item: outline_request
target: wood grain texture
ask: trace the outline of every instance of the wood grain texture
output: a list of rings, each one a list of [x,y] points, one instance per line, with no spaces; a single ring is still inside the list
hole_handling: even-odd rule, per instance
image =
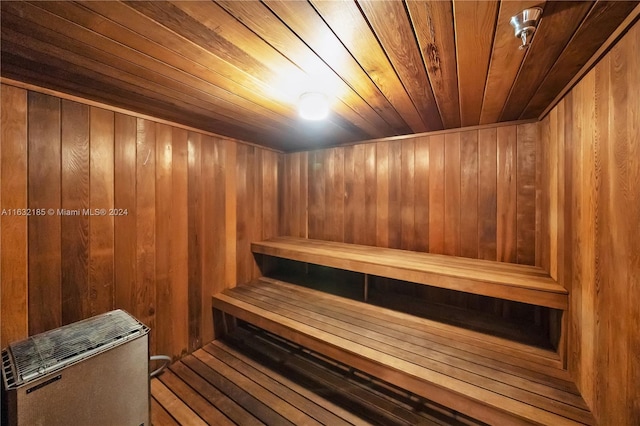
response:
[[[388,247],[389,241],[388,223],[389,217],[389,145],[383,141],[376,144],[376,210],[376,246],[383,247]]]
[[[430,164],[429,139],[425,137],[415,139],[415,154],[414,161],[415,167],[414,176],[415,180],[414,189],[415,204],[414,209],[415,218],[414,235],[414,250],[418,251],[429,252],[429,243],[430,185]]]
[[[444,128],[453,128],[460,127],[460,113],[455,50],[455,43],[453,23],[453,12],[451,2],[424,2],[412,0],[406,0],[409,13],[420,48],[422,60],[425,65],[434,93],[442,119]]]
[[[453,256],[446,256],[407,251],[400,249],[373,247],[328,241],[290,237],[279,237],[264,241],[252,243],[252,252],[303,262],[326,266],[437,287],[452,289],[468,293],[485,295],[502,299],[519,301],[536,305],[565,309],[568,303],[566,291],[539,268],[500,262],[490,262]]]
[[[516,178],[517,194],[516,204],[517,242],[517,263],[535,265],[536,233],[536,142],[539,138],[537,124],[529,125],[518,125],[517,130],[517,174]]]
[[[444,253],[445,198],[445,135],[429,136],[429,164],[430,168],[429,191],[429,249],[431,253]]]
[[[546,9],[545,2],[530,0],[522,1],[500,1],[499,9],[488,72],[485,86],[480,119],[480,124],[493,123],[499,121],[501,113],[519,71],[524,72],[529,70],[521,68],[528,51],[517,49],[519,40],[513,37],[513,28],[510,23],[511,17],[530,7],[540,7]]]
[[[0,346],[5,347],[10,342],[26,338],[29,333],[28,292],[28,274],[29,270],[28,251],[28,217],[2,214],[0,218],[0,249],[3,253],[0,257],[0,277],[1,281],[0,292],[0,317],[2,328],[0,335]],[[28,145],[27,90],[3,86],[0,92],[0,133],[2,140],[0,147],[0,209],[24,209],[28,204]]]
[[[294,229],[308,202],[308,225],[310,238],[342,242],[356,242],[360,235],[370,235],[371,239],[359,243],[435,253],[444,253],[517,263],[524,262],[532,263],[535,254],[537,206],[535,197],[540,183],[536,179],[536,150],[540,149],[539,134],[535,125],[525,125],[520,129],[515,125],[371,143],[359,144],[309,152],[308,199],[295,183],[300,179],[298,153],[285,155],[285,186],[287,195],[281,223]],[[518,191],[520,191],[520,220],[518,220]],[[521,256],[518,260],[518,236],[520,236]]]
[[[497,226],[497,261],[515,262],[517,258],[516,250],[517,238],[517,170],[517,154],[516,147],[517,129],[513,127],[497,128]]]
[[[61,217],[62,256],[62,318],[64,325],[88,317],[90,308],[87,304],[90,292],[90,218],[87,214],[74,214],[90,208],[90,109],[85,105],[68,101],[62,101],[61,110],[62,176],[61,188],[62,209],[75,213]]]
[[[189,352],[201,347],[203,343],[201,339],[202,325],[200,319],[202,315],[202,262],[203,226],[202,217],[203,213],[202,198],[202,187],[201,139],[203,135],[189,131],[188,136],[188,256],[189,263],[188,308],[189,340]]]
[[[489,68],[492,40],[498,14],[498,3],[486,1],[473,2],[459,1],[453,1],[453,8],[454,21],[456,36],[456,49],[458,72],[458,85],[460,92],[460,107],[461,125],[466,126],[481,122],[480,118],[486,78]]]
[[[501,120],[511,120],[519,118],[521,114],[550,69],[562,52],[574,32],[593,5],[593,2],[574,2],[554,1],[547,4],[544,11],[544,17],[541,21],[539,27],[516,78],[508,98],[505,102],[501,116]]]
[[[464,257],[478,258],[479,254],[478,233],[478,209],[479,205],[478,198],[478,132],[464,132],[461,134],[460,147],[460,255]]]
[[[189,216],[188,193],[188,170],[189,166],[188,139],[188,131],[180,129],[172,128],[171,151],[171,180],[172,184],[171,193],[172,200],[171,213],[170,277],[171,311],[171,349],[161,348],[158,341],[158,353],[170,353],[175,358],[182,356],[188,352],[189,341],[188,312],[189,284],[189,243],[188,224]],[[159,315],[165,315],[164,311],[159,311]]]
[[[423,121],[379,42],[358,7],[356,3],[341,3],[321,1],[312,1],[312,5],[327,24],[362,67],[366,70],[376,70],[375,75],[372,79],[376,85],[398,112],[414,133],[425,131],[429,128]],[[367,51],[366,55],[359,54]]]
[[[17,203],[51,206],[53,214],[33,217],[2,215],[0,233],[3,301],[12,301],[12,306],[2,308],[2,339],[14,340],[104,311],[118,308],[127,310],[151,327],[152,353],[164,353],[177,359],[191,351],[189,344],[213,338],[213,320],[210,302],[212,293],[236,285],[236,151],[242,144],[127,115],[2,84],[2,144],[0,148],[0,203],[3,208],[18,208]],[[252,146],[254,161],[243,166],[253,173],[252,209],[261,220],[249,224],[252,230],[251,239],[258,240],[277,235],[277,204],[280,197],[278,167],[283,155]],[[242,217],[244,227],[253,216]],[[106,214],[96,213],[94,209],[106,209]],[[194,150],[196,140],[200,141],[200,150]],[[16,250],[7,250],[8,245],[16,246]]]
[[[578,72],[581,68],[632,11],[639,3],[632,1],[609,2],[605,1],[597,1],[580,26],[574,33],[572,38],[554,64],[542,83],[537,88],[535,95],[531,97],[526,108],[520,117],[537,117],[549,102],[544,99],[552,94],[557,95],[561,89],[571,81],[571,76]]]
[[[497,236],[496,232],[497,228],[497,129],[486,129],[478,131],[478,250],[478,257],[481,259],[497,259]]]
[[[275,1],[251,2],[9,2],[2,3],[3,77],[56,90],[160,118],[221,135],[287,151],[327,147],[364,140],[528,117],[535,118],[555,100],[611,34],[621,34],[634,19],[624,21],[638,3],[634,1],[534,2],[530,0],[508,1],[346,1]],[[309,131],[308,124],[298,119],[296,103],[302,92],[323,90],[331,100],[331,114],[325,122]],[[545,8],[529,51],[519,51],[508,17],[531,5]]]
[[[172,196],[173,182],[172,165],[173,161],[172,142],[172,129],[166,125],[157,125],[155,154],[156,158],[155,179],[157,184],[155,203],[156,218],[155,227],[156,250],[155,255],[156,305],[158,311],[164,313],[156,319],[156,347],[171,348],[171,355],[175,356],[172,345],[173,335],[172,323],[176,320],[173,313],[173,291],[171,272],[172,260],[171,239],[173,201]]]
[[[476,373],[483,368],[474,363],[462,372],[458,361],[431,350],[433,342],[426,344],[418,336],[407,343],[408,334],[412,328],[428,334],[433,329],[428,322],[361,303],[338,298],[272,280],[264,279],[251,285],[216,295],[214,304],[217,308],[324,355],[346,363],[370,374],[383,376],[396,385],[429,398],[437,398],[437,403],[458,409],[475,418],[492,423],[521,423],[524,416],[527,420],[560,424],[573,424],[576,420],[589,424],[594,422],[583,401],[576,401],[581,408],[564,406],[569,401],[555,396],[554,401],[528,396],[531,387],[523,384],[520,389],[507,389],[511,385],[510,380],[500,373],[484,370],[481,380]],[[322,304],[332,308],[318,310],[313,302],[322,297]],[[510,400],[497,401],[491,394],[499,388],[503,390],[499,397]],[[400,327],[398,334],[386,332],[385,328],[393,329],[396,325]],[[497,381],[496,374],[501,375],[500,385],[496,386],[492,382]],[[500,410],[490,410],[486,407],[493,404]],[[375,332],[369,328],[373,322],[377,325]],[[429,389],[436,382],[438,391]],[[364,322],[355,317],[368,317]],[[546,396],[553,392],[540,391]],[[478,408],[476,404],[482,404],[484,409]],[[575,401],[569,393],[565,396]]]
[[[114,297],[115,306],[132,313],[134,312],[135,294],[137,271],[136,239],[137,233],[137,204],[136,200],[137,188],[136,174],[137,168],[137,151],[136,147],[137,133],[137,121],[135,117],[117,113],[115,117],[114,143],[115,147],[114,156],[114,208],[125,209],[128,214],[118,218],[114,225],[114,249],[115,253],[114,274],[116,285]]]
[[[90,246],[89,269],[89,314],[93,316],[111,310],[113,306],[114,284],[114,222],[115,214],[112,210],[114,205],[114,112],[91,107],[90,114],[90,169],[89,173],[90,187],[89,203],[91,210],[98,214],[89,217],[89,234]]]
[[[422,121],[431,130],[441,129],[443,125],[430,82],[422,62],[413,29],[402,2],[384,2],[365,0],[359,0],[358,5],[372,28],[380,44],[389,58],[404,87],[416,108]]]
[[[637,70],[637,46],[640,39],[640,27],[637,23],[618,43],[565,97],[550,113],[541,126],[548,126],[551,140],[556,138],[558,147],[563,147],[557,166],[558,180],[563,179],[565,184],[558,187],[558,203],[550,203],[551,213],[558,216],[558,228],[551,227],[551,240],[557,239],[556,261],[559,277],[571,291],[572,302],[569,309],[567,353],[568,368],[599,423],[629,425],[637,423],[640,413],[637,401],[638,353],[637,302],[639,288],[637,284],[638,258],[637,226],[638,208],[638,166],[637,157],[639,140],[637,124],[640,106],[637,94],[640,87]]]
[[[454,256],[460,256],[460,229],[461,207],[461,187],[460,174],[461,170],[460,153],[460,133],[454,133],[445,135],[444,146],[445,177],[444,184],[444,250],[443,254]]]
[[[398,141],[389,142],[388,153],[388,164],[389,170],[388,177],[389,181],[388,188],[389,193],[388,197],[389,201],[388,208],[388,221],[386,226],[388,227],[388,247],[395,248],[400,248],[402,236],[402,148],[403,144]]]
[[[640,121],[640,98],[632,96],[640,85],[640,77],[633,71],[640,68],[640,62],[634,52],[636,48],[640,43],[640,32],[636,24],[623,48],[627,59],[628,85],[627,99],[629,103],[627,110],[628,139],[629,147],[628,183],[629,187],[640,178],[639,174],[640,166],[638,159],[640,152],[640,129],[638,125]],[[636,239],[631,242],[637,246],[631,250],[628,261],[630,266],[629,281],[629,296],[628,301],[640,292],[640,257]],[[627,397],[627,406],[631,414],[631,422],[640,422],[640,388],[629,385],[629,393]],[[630,193],[629,201],[631,207],[628,224],[638,223],[640,219],[640,198],[637,193]],[[640,354],[640,335],[632,329],[627,329],[629,350],[631,354]],[[640,357],[628,356],[628,377],[640,377]],[[640,309],[637,304],[628,303],[629,324],[637,324],[640,320]],[[631,234],[627,234],[627,238],[631,238]]]
[[[56,211],[60,208],[61,158],[60,127],[60,100],[50,96],[29,92],[28,99],[28,150],[29,154],[28,165],[28,209],[47,209],[47,216],[34,216],[29,218],[28,246],[29,278],[29,334],[34,334],[49,330],[62,325],[61,298],[61,220]]]
[[[153,329],[155,327],[156,297],[155,275],[156,263],[155,255],[156,251],[155,197],[156,135],[156,123],[141,119],[137,119],[136,150],[136,268],[136,278],[135,289],[133,293],[134,307],[134,315],[141,321]],[[155,352],[155,339],[150,339],[149,347],[151,352]]]

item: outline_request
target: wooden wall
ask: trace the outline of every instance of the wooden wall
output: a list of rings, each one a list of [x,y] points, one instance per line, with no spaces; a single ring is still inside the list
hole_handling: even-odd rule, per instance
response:
[[[282,154],[229,140],[2,84],[1,104],[2,122],[0,153],[0,202],[3,213],[0,218],[1,344],[116,308],[123,308],[151,327],[152,352],[180,356],[214,338],[210,296],[221,289],[250,280],[259,273],[248,246],[251,240],[271,237],[278,233],[278,167]],[[87,215],[82,209],[106,209],[106,215]],[[13,209],[44,209],[31,212],[31,216],[18,215]],[[79,215],[64,215],[61,210],[81,210]],[[121,209],[116,217],[109,214],[113,208]]]
[[[536,123],[493,126],[457,131],[448,131],[396,140],[387,140],[285,155],[283,167],[281,231],[286,235],[403,249],[542,266],[549,264],[537,240],[543,230],[540,207],[541,157],[537,154],[541,141]],[[424,286],[400,286],[387,280],[377,279],[372,282],[372,289],[406,294],[436,303],[442,303],[501,316],[506,319],[539,326],[547,330],[549,311],[538,307]]]
[[[537,183],[539,171],[536,154],[540,140],[536,123],[482,128],[474,130],[441,133],[428,136],[361,144],[287,155],[284,162],[283,215],[281,226],[285,234],[320,239],[526,264],[544,263],[536,251],[536,236],[539,231],[539,213],[536,209]]]
[[[545,149],[542,155],[547,168],[543,204],[548,204],[548,232],[543,244],[550,253],[550,272],[570,290],[570,307],[568,319],[568,367],[584,397],[594,412],[599,424],[640,425],[640,148],[640,60],[638,54],[640,43],[640,23],[636,23],[614,48],[567,95],[540,124]]]

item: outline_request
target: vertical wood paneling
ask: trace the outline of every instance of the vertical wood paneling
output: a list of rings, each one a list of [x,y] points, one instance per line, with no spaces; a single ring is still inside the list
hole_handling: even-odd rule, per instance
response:
[[[188,145],[188,132],[182,129],[172,128],[171,184],[171,215],[170,266],[171,322],[171,349],[162,349],[158,346],[158,353],[168,353],[175,358],[188,352],[189,340],[188,306],[189,292],[189,231],[188,194],[188,168],[189,164]],[[158,319],[166,313],[158,307]]]
[[[630,207],[626,224],[628,232],[625,237],[630,240],[628,256],[629,268],[629,293],[626,301],[628,309],[628,325],[640,324],[640,307],[638,303],[630,303],[640,295],[640,244],[632,231],[634,224],[640,223],[640,195],[637,190],[637,183],[640,179],[640,96],[636,96],[640,88],[640,76],[637,71],[640,67],[640,60],[637,54],[637,48],[640,44],[640,30],[637,24],[628,36],[628,40],[619,49],[624,49],[627,60],[627,96],[628,104],[626,109],[627,113],[627,124],[629,151],[627,160],[629,173],[627,177],[627,189],[636,188],[636,191],[629,191],[628,203]],[[640,349],[640,332],[632,326],[627,329],[629,352],[637,356],[628,356],[628,378],[634,378],[640,377]],[[629,393],[627,397],[626,406],[630,413],[630,423],[640,423],[640,387],[633,385],[634,381],[629,381]]]
[[[364,191],[365,195],[364,202],[364,227],[365,231],[361,244],[376,246],[377,201],[377,167],[376,144],[367,144],[364,148],[365,163],[364,182]]]
[[[415,140],[415,211],[415,227],[414,231],[415,251],[429,252],[429,218],[430,210],[429,206],[430,164],[429,140],[427,136]]]
[[[516,208],[517,212],[517,263],[535,265],[536,231],[536,142],[538,138],[537,129],[537,124],[517,125],[517,176],[516,180],[517,190]]]
[[[400,248],[407,250],[415,250],[415,140],[410,140],[402,143],[401,150],[401,171],[400,175],[401,179],[400,183],[401,189],[401,211],[400,215],[401,221],[401,235]]]
[[[263,164],[261,180],[263,184],[262,203],[262,209],[263,225],[261,238],[266,239],[274,237],[279,235],[278,197],[278,154],[271,151],[263,151]]]
[[[444,148],[445,138],[443,135],[438,135],[429,137],[429,164],[430,168],[429,183],[429,249],[431,253],[436,253],[440,254],[444,253],[444,234],[445,212],[445,152]]]
[[[325,200],[326,204],[325,211],[324,238],[333,241],[343,241],[344,235],[344,150],[340,148],[334,148],[327,151],[325,159],[325,170],[326,174],[325,185]]]
[[[237,227],[236,208],[237,203],[236,194],[236,172],[235,174],[237,159],[237,144],[232,141],[225,141],[225,229],[226,233],[225,254],[225,265],[226,287],[230,288],[235,286],[237,282],[236,269],[236,242],[237,236],[236,231]]]
[[[220,198],[224,199],[224,191],[216,191],[217,186],[220,179],[219,167],[217,146],[213,137],[205,136],[201,142],[201,186],[202,212],[201,216],[202,222],[202,250],[201,257],[202,261],[201,312],[200,320],[201,338],[203,343],[213,340],[213,322],[211,302],[211,297],[214,291],[218,292],[224,290],[224,260],[219,257],[217,251],[209,248],[218,247],[224,247],[221,243],[223,239],[218,236],[224,235],[224,203],[220,203]]]
[[[172,130],[170,126],[158,124],[156,128],[156,145],[155,149],[156,161],[155,175],[156,183],[155,205],[156,219],[156,258],[155,262],[156,294],[156,307],[159,314],[156,319],[156,347],[159,352],[175,356],[172,343],[173,337],[173,331],[172,322],[180,319],[174,318],[173,291],[173,285],[171,273],[173,252],[172,247],[173,191],[173,176],[172,172],[173,158]]]
[[[212,294],[237,283],[237,257],[253,262],[248,243],[278,234],[278,208],[281,197],[279,171],[283,156],[275,152],[143,119],[2,85],[2,142],[0,149],[0,206],[4,209],[44,207],[44,216],[2,215],[0,233],[2,344],[114,308],[123,308],[151,327],[151,352],[180,357],[214,337],[210,302]],[[245,170],[250,183],[245,212],[240,214],[236,184],[238,169]],[[305,163],[298,168],[305,181],[297,191],[306,200],[306,154],[299,154]],[[245,242],[237,244],[238,228],[248,229]],[[306,207],[302,207],[298,224],[306,227]],[[247,278],[256,277],[258,268],[248,267]],[[236,157],[236,151],[252,154]]]
[[[126,209],[128,214],[115,218],[115,239],[114,243],[115,259],[115,305],[133,314],[135,306],[135,293],[137,274],[137,250],[136,246],[137,226],[137,183],[136,179],[137,163],[137,122],[135,117],[116,113],[115,118],[114,192],[115,208]]]
[[[497,240],[496,252],[498,261],[511,262],[515,263],[517,259],[516,247],[517,237],[516,231],[517,227],[516,204],[517,199],[516,142],[516,127],[511,126],[497,128],[497,228],[496,232]]]
[[[111,310],[113,306],[114,292],[114,217],[110,211],[114,205],[114,112],[92,107],[90,111],[90,169],[89,173],[90,189],[89,205],[93,214],[89,219],[89,242],[90,246],[89,269],[89,314],[93,316]],[[145,235],[145,240],[150,240],[156,229],[151,229]],[[151,206],[149,215],[153,214],[156,206]],[[144,188],[150,189],[153,194],[154,187],[148,185]],[[152,184],[156,176],[151,176],[150,180]],[[154,241],[149,244],[154,247]],[[152,297],[148,299],[154,301]]]
[[[349,146],[344,148],[344,177],[345,199],[344,239],[344,242],[350,243],[354,243],[355,237],[355,232],[354,228],[356,219],[355,212],[356,205],[355,198],[356,193],[355,192],[356,181],[355,174],[355,167],[354,146]]]
[[[325,192],[324,151],[314,151],[309,153],[308,180],[309,202],[309,221],[308,228],[309,238],[320,238],[324,235],[323,228],[325,220]]]
[[[155,303],[156,299],[155,288],[155,250],[156,246],[155,237],[155,173],[156,157],[155,153],[156,141],[156,123],[147,120],[137,119],[136,152],[136,254],[136,281],[134,293],[134,314],[141,321],[151,328],[155,328]],[[155,335],[150,341],[150,352],[155,353]]]
[[[236,278],[238,284],[243,284],[250,281],[252,272],[251,253],[247,251],[250,244],[251,230],[251,224],[247,219],[252,215],[253,206],[252,199],[252,181],[250,171],[254,163],[249,163],[250,159],[250,147],[245,145],[237,146],[237,161],[235,170],[236,190],[236,216],[237,220],[236,227]]]
[[[376,246],[387,247],[389,243],[388,220],[389,222],[389,145],[385,142],[378,142],[376,145],[376,185],[377,190],[376,195]]]
[[[260,272],[256,260],[251,251],[250,242],[262,239],[263,216],[261,213],[263,210],[262,199],[263,193],[262,175],[263,161],[263,150],[251,145],[250,150],[253,160],[249,162],[252,166],[248,171],[251,177],[251,180],[250,207],[252,211],[257,212],[254,217],[247,217],[246,220],[250,230],[249,237],[249,245],[245,248],[251,267],[251,279],[259,278]]]
[[[640,41],[640,27],[637,23],[621,40],[567,95],[549,114],[548,121],[539,125],[543,132],[548,125],[550,145],[544,157],[551,168],[557,167],[557,203],[552,191],[549,206],[549,217],[557,216],[557,228],[550,222],[550,239],[544,242],[549,245],[551,271],[556,265],[558,278],[571,292],[568,320],[567,362],[568,368],[584,398],[592,409],[598,424],[634,425],[640,421],[640,408],[638,401],[640,337],[637,301],[640,297],[638,278],[640,274],[638,227],[640,220],[640,190],[637,184],[640,174],[638,160],[640,108],[637,46]],[[554,171],[551,171],[549,187],[554,190]],[[557,164],[553,158],[554,150],[559,154]]]
[[[489,260],[497,260],[497,246],[496,242],[497,218],[497,129],[483,129],[478,132],[478,237],[479,249],[478,258]]]
[[[445,171],[444,194],[445,198],[444,203],[444,254],[456,256],[460,256],[460,210],[461,206],[460,201],[461,186],[460,175],[461,170],[460,157],[460,133],[449,133],[445,135],[444,147]]]
[[[460,250],[460,255],[465,257],[478,258],[479,251],[478,242],[478,131],[461,132],[460,159]]]
[[[63,100],[61,106],[62,180],[61,184],[62,208],[74,213],[61,217],[62,257],[62,320],[65,325],[89,316],[90,308],[87,304],[89,292],[90,240],[89,236],[90,217],[82,212],[90,207],[90,188],[89,107],[75,102]],[[114,283],[111,277],[107,282]],[[82,214],[75,214],[78,210]]]
[[[366,147],[360,144],[353,147],[354,164],[353,200],[355,205],[354,211],[353,236],[353,242],[357,244],[366,244],[367,224],[373,222],[371,215],[367,215],[367,206],[366,202],[367,194],[366,179],[367,181]],[[373,211],[370,204],[368,211]]]
[[[203,240],[202,219],[202,191],[201,184],[202,180],[201,159],[201,134],[189,131],[188,138],[188,253],[189,258],[188,311],[189,335],[189,351],[193,351],[202,345],[201,337],[202,293],[202,244]]]
[[[388,143],[388,195],[388,220],[387,224],[388,228],[387,234],[389,239],[388,242],[390,248],[401,248],[402,230],[402,143],[399,141],[393,141]]]
[[[3,213],[0,217],[0,299],[0,321],[2,325],[0,346],[4,348],[9,342],[25,338],[29,333],[28,298],[28,230],[27,217]],[[0,144],[0,210],[25,208],[28,202],[27,193],[28,161],[27,94],[25,90],[4,85],[0,91],[0,136],[2,140]]]
[[[47,216],[38,215],[29,217],[28,224],[29,234],[28,238],[29,288],[29,334],[36,334],[62,325],[61,298],[61,222],[59,214],[61,195],[61,154],[60,131],[60,100],[54,97],[29,91],[28,100],[28,206],[23,206],[32,209],[47,209]]]
[[[296,153],[285,156],[284,161],[284,175],[282,179],[284,201],[280,219],[280,225],[284,235],[293,236],[301,236],[299,215],[303,202],[300,198],[300,193],[299,188],[301,184],[300,167],[301,156],[300,153]]]

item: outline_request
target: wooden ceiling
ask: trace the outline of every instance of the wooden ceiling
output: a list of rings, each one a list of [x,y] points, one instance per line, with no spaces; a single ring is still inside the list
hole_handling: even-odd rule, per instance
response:
[[[1,1],[1,76],[38,85],[254,143],[288,151],[396,135],[538,117],[639,2],[605,1],[366,1],[266,1],[262,1],[46,2]],[[301,92],[323,90],[332,100],[332,114],[324,122],[307,122],[298,117],[295,104]],[[545,9],[530,49],[521,51],[508,19],[531,5]]]

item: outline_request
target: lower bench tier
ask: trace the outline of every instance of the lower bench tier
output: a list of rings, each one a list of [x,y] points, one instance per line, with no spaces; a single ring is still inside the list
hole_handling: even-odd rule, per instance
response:
[[[213,297],[214,308],[383,380],[415,394],[489,424],[594,424],[593,417],[566,371],[562,370],[554,352],[443,324],[271,279],[262,278],[252,283],[227,290]]]

